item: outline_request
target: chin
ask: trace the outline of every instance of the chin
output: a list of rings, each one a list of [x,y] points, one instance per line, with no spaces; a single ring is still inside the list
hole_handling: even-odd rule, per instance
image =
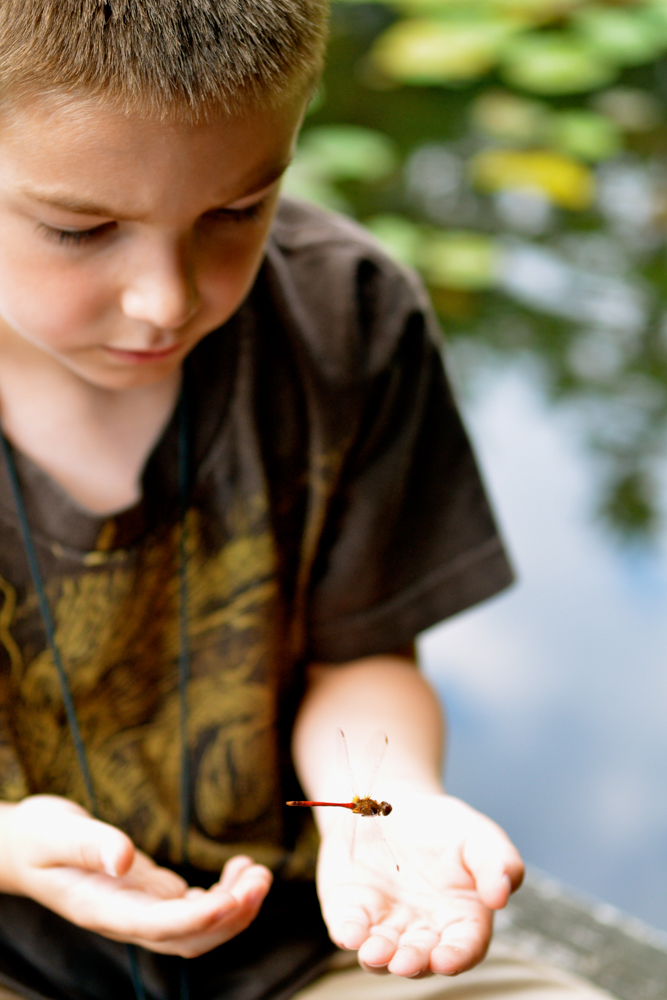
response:
[[[154,385],[168,378],[181,368],[182,360],[173,363],[133,369],[107,369],[103,371],[95,371],[77,368],[72,370],[84,381],[100,389],[111,391],[121,391]]]

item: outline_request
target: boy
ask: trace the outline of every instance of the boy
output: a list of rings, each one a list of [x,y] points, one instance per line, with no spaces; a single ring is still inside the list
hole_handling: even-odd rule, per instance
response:
[[[511,577],[433,344],[431,319],[418,288],[351,225],[302,206],[277,204],[278,188],[321,62],[326,16],[324,0],[6,0],[0,6],[0,411],[7,447],[0,469],[0,979],[28,997],[288,997],[324,967],[331,949],[308,876],[313,841],[307,816],[283,804],[299,796],[289,751],[304,790],[312,799],[346,795],[332,751],[338,727],[346,731],[353,759],[376,729],[389,735],[381,792],[394,806],[390,836],[403,870],[362,862],[351,850],[345,815],[319,814],[318,893],[329,935],[365,968],[405,977],[463,972],[481,960],[489,942],[492,915],[522,880],[521,859],[500,829],[440,788],[441,722],[433,694],[414,669],[410,645],[417,631],[503,588]]]

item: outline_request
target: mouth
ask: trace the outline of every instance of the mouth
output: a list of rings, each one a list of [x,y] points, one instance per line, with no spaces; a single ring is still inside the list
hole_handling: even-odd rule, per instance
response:
[[[176,354],[180,351],[182,346],[179,342],[167,348],[152,350],[142,350],[138,351],[104,346],[105,352],[114,358],[122,362],[132,364],[147,364],[159,362]]]

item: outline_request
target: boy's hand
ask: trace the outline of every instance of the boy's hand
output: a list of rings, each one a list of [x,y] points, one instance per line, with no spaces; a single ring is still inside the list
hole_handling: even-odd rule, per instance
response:
[[[497,825],[457,799],[444,795],[398,791],[394,794],[383,788],[395,809],[391,817],[374,819],[341,813],[325,820],[318,865],[318,891],[325,921],[334,942],[344,949],[358,950],[359,963],[368,970],[411,977],[432,973],[454,975],[470,968],[484,958],[492,933],[492,911],[504,907],[511,892],[520,886],[524,868],[517,850]],[[371,847],[364,844],[364,824],[383,823],[383,831],[401,866],[399,873],[381,842]],[[351,821],[358,825],[352,858],[350,854]]]
[[[0,810],[0,890],[28,896],[74,923],[114,940],[136,944],[156,952],[194,958],[244,931],[256,916],[272,883],[271,871],[240,855],[228,861],[218,882],[207,891],[189,887],[181,877],[167,869],[161,868],[136,848],[124,833],[112,826],[93,819],[83,808],[60,797],[42,795],[30,797],[17,804],[4,804]]]

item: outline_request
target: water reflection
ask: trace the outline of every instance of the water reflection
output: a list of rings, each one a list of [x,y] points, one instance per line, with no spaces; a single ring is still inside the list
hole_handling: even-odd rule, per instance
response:
[[[449,336],[509,355],[525,351],[539,359],[551,396],[577,402],[590,447],[603,466],[597,508],[618,533],[650,536],[661,520],[655,468],[663,449],[667,422],[667,275],[664,234],[667,207],[666,131],[663,94],[666,89],[667,0],[640,0],[593,3],[576,0],[397,0],[363,3],[335,2],[331,56],[319,105],[313,109],[287,186],[297,193],[358,217],[397,257],[422,271]]]
[[[586,514],[591,501],[590,462],[579,446],[575,416],[568,407],[556,413],[545,405],[538,372],[527,360],[486,367],[477,360],[469,384],[467,414],[523,585],[492,602],[433,629],[422,637],[421,653],[425,668],[447,704],[450,726],[448,787],[505,825],[532,864],[667,931],[667,731],[664,723],[667,692],[664,663],[667,640],[667,537],[664,532],[652,555],[646,548],[610,546],[603,534],[592,529]],[[455,352],[456,369],[468,363],[460,354],[461,342]]]

